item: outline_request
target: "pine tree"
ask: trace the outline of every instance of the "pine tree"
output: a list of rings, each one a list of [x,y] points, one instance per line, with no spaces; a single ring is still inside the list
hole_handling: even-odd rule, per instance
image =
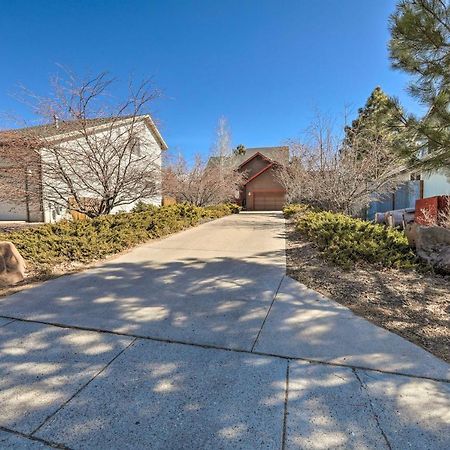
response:
[[[240,144],[233,150],[234,155],[245,155],[246,151],[245,146],[241,144]]]
[[[400,131],[403,126],[401,119],[402,112],[394,100],[387,95],[378,85],[372,92],[366,102],[364,107],[358,109],[358,117],[353,120],[351,126],[345,126],[345,142],[350,145],[356,138],[365,135],[367,139],[379,141],[380,140],[392,140]]]
[[[403,146],[402,150],[411,155],[418,155],[423,148],[427,154],[422,161],[422,165],[432,168],[450,164],[450,0],[401,0],[390,20],[391,40],[389,44],[390,55],[393,67],[413,75],[413,80],[408,87],[409,92],[422,104],[428,109],[423,118],[410,116],[405,119],[410,138],[409,147]]]
[[[359,108],[357,118],[351,122],[351,126],[346,126],[344,139],[340,154],[342,158],[352,159],[356,157],[363,165],[365,161],[371,168],[365,172],[369,180],[376,180],[393,159],[398,159],[397,152],[398,143],[403,139],[404,127],[402,120],[402,111],[396,102],[391,98],[378,86],[372,91],[363,108]]]

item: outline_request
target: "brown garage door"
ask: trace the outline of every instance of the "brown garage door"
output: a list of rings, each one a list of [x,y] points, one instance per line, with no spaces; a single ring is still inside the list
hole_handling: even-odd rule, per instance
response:
[[[254,192],[254,210],[264,210],[268,211],[273,210],[281,210],[284,204],[285,200],[285,196],[283,192]]]

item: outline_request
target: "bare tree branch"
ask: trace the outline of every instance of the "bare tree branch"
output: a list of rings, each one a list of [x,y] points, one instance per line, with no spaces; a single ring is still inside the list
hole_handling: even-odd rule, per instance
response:
[[[4,175],[0,181],[3,199],[16,200],[25,196],[38,198],[92,217],[109,213],[115,208],[136,202],[150,200],[161,193],[161,150],[148,128],[148,106],[160,94],[152,89],[148,80],[137,85],[130,83],[128,97],[121,101],[113,101],[109,91],[115,82],[107,73],[101,73],[87,80],[79,81],[72,74],[52,80],[53,94],[50,98],[43,98],[24,89],[23,93],[35,111],[43,120],[44,126],[32,127],[0,134],[0,149],[3,163],[2,170]]]

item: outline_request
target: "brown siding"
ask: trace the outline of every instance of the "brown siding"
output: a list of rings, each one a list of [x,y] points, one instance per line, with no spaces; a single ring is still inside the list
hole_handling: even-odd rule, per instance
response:
[[[257,156],[242,168],[242,172],[245,172],[246,178],[248,179],[255,175],[255,174],[259,172],[269,164],[269,162],[261,157],[262,156]]]
[[[283,187],[276,178],[275,174],[273,169],[269,169],[251,181],[247,185],[247,191],[258,190],[279,190],[284,191]]]
[[[0,197],[0,220],[28,220],[32,222],[39,222],[43,220],[42,205],[41,180],[40,171],[39,156],[31,150],[15,146],[10,146],[4,145],[0,147],[0,162],[2,182],[4,191]]]
[[[255,194],[260,199],[265,196],[271,196],[278,195],[278,197],[282,196],[284,201],[285,190],[276,177],[273,169],[269,169],[251,181],[246,186],[246,207],[250,210],[257,209],[260,202],[254,203]],[[282,204],[282,201],[278,202]]]

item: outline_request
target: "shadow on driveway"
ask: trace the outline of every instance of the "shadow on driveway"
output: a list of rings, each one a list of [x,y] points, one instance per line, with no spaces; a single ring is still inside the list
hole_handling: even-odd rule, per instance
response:
[[[156,338],[222,346],[250,350],[284,274],[283,251],[266,252],[243,257],[239,255],[222,257],[211,255],[200,258],[181,256],[176,261],[164,259],[164,250],[153,250],[161,253],[156,260],[138,263],[114,261],[90,271],[49,281],[33,289],[0,299],[0,315],[65,325],[112,331]],[[169,259],[174,252],[167,252]]]

